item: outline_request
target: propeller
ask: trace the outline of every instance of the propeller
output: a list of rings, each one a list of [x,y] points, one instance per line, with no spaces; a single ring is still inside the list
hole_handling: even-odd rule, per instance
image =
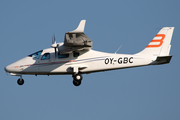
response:
[[[54,48],[55,52],[55,58],[56,56],[57,48],[58,46],[56,42],[55,35],[53,35],[52,39],[52,43],[51,47]]]

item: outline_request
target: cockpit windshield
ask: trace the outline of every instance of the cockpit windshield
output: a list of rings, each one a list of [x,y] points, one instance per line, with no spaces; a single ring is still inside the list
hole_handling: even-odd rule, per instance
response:
[[[39,51],[34,53],[27,56],[32,57],[38,59],[39,59],[40,56],[43,50],[41,50]]]

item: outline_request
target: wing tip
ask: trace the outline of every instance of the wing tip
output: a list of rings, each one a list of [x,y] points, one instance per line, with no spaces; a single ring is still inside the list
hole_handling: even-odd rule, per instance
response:
[[[86,25],[86,20],[81,20],[78,26],[78,27],[74,30],[67,33],[84,33],[85,23]]]

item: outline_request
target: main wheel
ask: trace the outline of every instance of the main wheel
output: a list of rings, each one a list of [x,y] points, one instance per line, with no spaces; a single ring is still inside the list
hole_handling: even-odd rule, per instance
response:
[[[79,86],[81,83],[81,81],[83,78],[81,74],[76,74],[74,75],[73,76],[73,83],[75,86]]]
[[[76,86],[79,86],[81,83],[81,81],[73,80],[73,84]]]
[[[19,78],[17,81],[18,85],[23,85],[24,84],[24,80]]]
[[[75,75],[74,76],[74,80],[79,81],[81,81],[83,78],[81,74],[77,74]]]

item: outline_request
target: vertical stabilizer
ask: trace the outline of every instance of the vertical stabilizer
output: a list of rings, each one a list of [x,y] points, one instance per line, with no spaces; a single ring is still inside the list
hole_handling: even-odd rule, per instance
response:
[[[153,39],[146,47],[144,50],[136,54],[137,55],[143,55],[158,56],[168,56],[171,48],[171,43],[170,45],[172,37],[172,36],[174,29],[174,27],[163,27]]]

